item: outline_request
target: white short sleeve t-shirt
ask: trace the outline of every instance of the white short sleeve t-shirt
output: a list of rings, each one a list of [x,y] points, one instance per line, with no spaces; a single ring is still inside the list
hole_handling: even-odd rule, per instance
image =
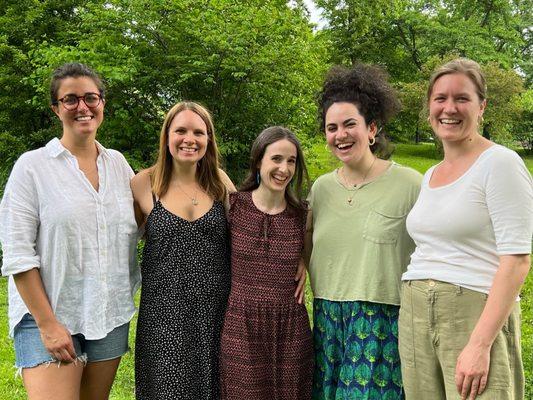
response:
[[[499,265],[499,255],[530,254],[533,225],[533,198],[532,179],[522,159],[514,152],[500,145],[493,145],[482,153],[470,168],[459,178],[450,184],[435,188],[428,187],[435,166],[429,169],[424,176],[420,196],[406,219],[407,230],[417,245],[407,270],[402,276],[402,280],[432,279],[450,283],[476,291],[488,293]]]

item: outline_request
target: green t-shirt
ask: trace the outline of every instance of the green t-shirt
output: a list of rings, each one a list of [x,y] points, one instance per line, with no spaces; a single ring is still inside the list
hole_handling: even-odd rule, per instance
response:
[[[416,201],[420,188],[422,175],[412,169],[394,163],[379,177],[353,189],[346,189],[339,180],[337,170],[317,178],[308,197],[313,219],[313,246],[309,269],[312,290],[316,298],[337,301],[367,301],[386,304],[399,305],[401,275],[406,269],[415,245],[406,230],[405,221],[408,213]]]

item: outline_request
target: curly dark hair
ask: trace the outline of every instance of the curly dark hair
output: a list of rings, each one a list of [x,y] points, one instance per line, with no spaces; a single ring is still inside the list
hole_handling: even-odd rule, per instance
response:
[[[388,74],[379,66],[357,63],[350,68],[342,66],[334,66],[328,71],[321,91],[318,96],[320,130],[325,131],[325,120],[326,114],[331,105],[337,102],[346,102],[355,105],[360,113],[364,118],[367,125],[373,122],[377,125],[378,131],[375,137],[376,141],[370,148],[372,152],[381,158],[388,158],[392,152],[388,139],[383,131],[383,127],[401,108],[396,91],[388,82]]]

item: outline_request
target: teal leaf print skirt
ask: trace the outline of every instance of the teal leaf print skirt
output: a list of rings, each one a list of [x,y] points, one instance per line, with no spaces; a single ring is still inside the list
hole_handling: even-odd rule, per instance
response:
[[[313,334],[315,354],[315,364],[313,390],[313,400],[404,400],[401,377],[401,370],[398,346],[398,322],[399,306],[360,301],[334,301],[314,299],[314,321]]]

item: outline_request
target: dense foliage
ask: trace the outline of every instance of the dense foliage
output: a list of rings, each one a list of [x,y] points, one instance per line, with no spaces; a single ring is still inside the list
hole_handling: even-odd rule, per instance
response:
[[[230,173],[237,179],[247,161],[249,144],[259,131],[271,124],[284,124],[295,130],[304,141],[317,133],[315,95],[326,69],[333,63],[372,62],[386,67],[402,98],[404,110],[387,129],[396,140],[429,139],[431,135],[423,110],[425,84],[434,66],[451,57],[464,55],[484,63],[489,79],[489,106],[485,120],[484,132],[495,140],[532,146],[531,103],[532,61],[531,0],[453,0],[445,2],[434,0],[316,0],[327,22],[323,30],[314,30],[302,0],[112,0],[2,0],[0,11],[0,193],[13,163],[23,151],[41,146],[61,131],[58,122],[49,109],[48,80],[52,69],[67,61],[84,61],[103,75],[108,87],[105,121],[99,132],[99,140],[108,146],[122,151],[136,170],[152,163],[163,115],[175,102],[184,99],[200,101],[213,111],[223,154]]]
[[[332,63],[345,63],[359,60],[380,64],[386,67],[401,93],[405,109],[390,128],[391,134],[398,139],[413,139],[430,135],[430,130],[425,121],[423,102],[428,78],[432,70],[444,60],[459,56],[469,57],[484,65],[488,81],[489,105],[485,119],[484,134],[498,141],[508,143],[516,139],[517,135],[532,137],[531,127],[519,123],[527,117],[524,113],[531,112],[531,104],[521,99],[524,81],[530,86],[533,78],[533,68],[532,1],[526,0],[394,0],[315,0],[316,4],[323,8],[325,16],[329,24],[323,34],[328,38]]]
[[[99,138],[104,144],[123,151],[135,170],[152,163],[164,114],[175,102],[185,99],[200,101],[213,112],[222,150],[231,169],[238,172],[247,161],[248,145],[261,129],[272,124],[285,124],[302,134],[313,130],[315,115],[313,94],[325,67],[323,46],[315,39],[304,8],[296,4],[290,7],[282,0],[239,1],[227,0],[212,1],[94,0],[45,1],[33,0],[10,0],[0,14],[0,77],[3,90],[0,95],[0,145],[3,179],[18,155],[24,150],[40,146],[61,130],[49,109],[47,86],[51,70],[65,62],[76,60],[89,64],[105,78],[108,88],[105,121],[99,132]]]

